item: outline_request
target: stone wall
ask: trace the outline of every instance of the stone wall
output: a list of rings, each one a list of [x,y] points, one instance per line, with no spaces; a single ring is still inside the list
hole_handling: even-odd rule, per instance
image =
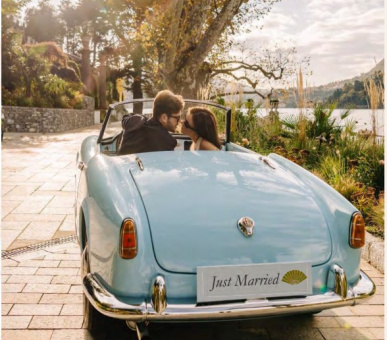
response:
[[[4,118],[4,127],[6,132],[25,132],[48,133],[52,133],[63,132],[83,127],[89,126],[94,124],[94,98],[86,97],[84,99],[83,109],[65,109],[43,108],[26,107],[2,106],[2,114]]]
[[[363,259],[384,274],[385,270],[384,263],[384,249],[385,249],[383,240],[370,234],[370,233],[366,232],[366,242],[364,247],[362,250],[361,255]]]

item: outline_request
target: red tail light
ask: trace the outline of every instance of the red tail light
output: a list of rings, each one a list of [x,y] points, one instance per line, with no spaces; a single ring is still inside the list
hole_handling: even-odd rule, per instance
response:
[[[136,229],[134,221],[130,219],[128,219],[123,222],[121,229],[120,252],[120,256],[125,259],[133,259],[137,254],[137,244]]]
[[[353,214],[351,223],[350,234],[350,246],[353,248],[360,248],[364,246],[365,242],[365,222],[363,217],[361,213],[357,212],[358,213]]]

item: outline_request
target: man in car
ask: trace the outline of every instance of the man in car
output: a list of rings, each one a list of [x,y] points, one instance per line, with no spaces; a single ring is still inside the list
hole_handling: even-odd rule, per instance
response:
[[[153,105],[153,114],[152,118],[148,119],[140,115],[124,115],[122,120],[123,134],[120,146],[118,151],[118,155],[156,151],[173,151],[177,144],[177,140],[168,132],[175,132],[177,126],[180,120],[180,115],[184,105],[183,99],[180,95],[176,95],[167,89],[158,93],[155,98]]]

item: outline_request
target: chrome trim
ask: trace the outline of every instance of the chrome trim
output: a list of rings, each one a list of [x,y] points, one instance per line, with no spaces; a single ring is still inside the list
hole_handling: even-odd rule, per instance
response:
[[[334,273],[334,292],[340,296],[344,299],[348,298],[347,297],[348,287],[345,271],[343,268],[336,264],[335,264],[331,267]]]
[[[118,106],[125,104],[138,103],[152,103],[154,102],[154,98],[147,98],[143,99],[129,99],[119,102],[110,104],[109,107],[113,109]],[[184,99],[184,102],[187,103],[202,104],[211,106],[225,110],[225,111],[230,110],[228,107],[224,106],[212,101],[202,100],[188,99]]]
[[[360,271],[360,279],[352,288],[347,290],[346,299],[332,291],[322,294],[303,297],[272,299],[274,300],[267,299],[247,300],[243,302],[219,304],[214,304],[206,306],[199,306],[195,304],[178,304],[168,303],[167,308],[160,314],[151,306],[144,301],[136,305],[127,304],[121,301],[107,290],[93,274],[87,274],[83,280],[83,288],[86,295],[89,300],[96,309],[103,314],[115,318],[139,322],[144,321],[200,321],[237,319],[262,317],[269,316],[278,316],[284,314],[288,314],[305,313],[319,311],[326,309],[352,305],[356,304],[357,300],[361,300],[369,297],[373,295],[375,291],[375,286],[373,282],[364,272]]]
[[[143,171],[144,169],[143,163],[142,162],[140,158],[139,157],[135,157],[137,158],[135,159],[138,165],[140,170]]]
[[[361,275],[358,281],[354,287],[352,288],[352,292],[354,295],[356,300],[356,304],[358,304],[362,299],[366,299],[373,295],[376,291],[376,287],[372,280],[365,274],[363,273],[365,275]]]
[[[136,305],[130,305],[119,300],[103,286],[103,285],[93,274],[89,273],[83,279],[83,290],[86,296],[95,308],[101,313],[107,316],[120,319],[131,320],[138,322],[145,321],[146,319],[147,309],[146,302],[144,301]]]
[[[167,298],[165,280],[163,276],[162,275],[158,275],[154,281],[151,287],[151,300],[153,309],[159,314],[160,314],[166,309],[167,305]]]
[[[276,169],[270,162],[266,157],[265,159],[264,157],[263,162],[271,168],[274,169]]]

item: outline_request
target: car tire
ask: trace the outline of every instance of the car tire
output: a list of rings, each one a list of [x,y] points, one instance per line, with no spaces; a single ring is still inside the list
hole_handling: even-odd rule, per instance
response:
[[[96,334],[106,330],[107,317],[102,314],[95,309],[86,296],[83,292],[83,309],[84,315],[83,324],[83,328],[85,328],[93,334]],[[82,278],[90,272],[89,255],[87,241],[86,241],[82,257]]]
[[[323,311],[321,310],[319,311],[304,313],[303,314],[303,315],[312,317],[316,315],[317,314],[321,313]]]

